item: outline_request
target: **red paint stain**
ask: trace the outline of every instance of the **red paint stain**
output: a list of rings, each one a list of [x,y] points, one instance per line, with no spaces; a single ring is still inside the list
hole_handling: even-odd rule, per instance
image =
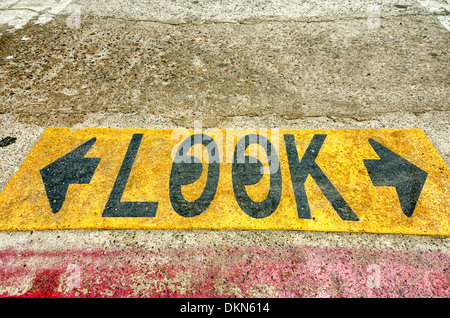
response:
[[[56,289],[58,285],[58,279],[61,274],[60,270],[45,269],[37,273],[32,286],[26,293],[20,296],[26,298],[43,298],[64,297],[64,293],[57,293]]]
[[[98,249],[91,251],[81,250],[34,252],[0,251],[0,297],[198,297],[400,297],[450,297],[449,253],[426,251],[405,251],[316,247],[234,247],[200,248],[176,248],[109,250]],[[74,277],[75,272],[68,270],[75,267],[79,269],[78,276]],[[23,282],[27,279],[31,282],[30,287]]]

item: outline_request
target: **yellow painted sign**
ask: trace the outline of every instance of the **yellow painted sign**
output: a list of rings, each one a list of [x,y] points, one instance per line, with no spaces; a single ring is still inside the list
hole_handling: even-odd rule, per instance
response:
[[[63,128],[48,128],[0,195],[0,230],[85,229],[268,229],[449,235],[450,197],[450,170],[420,129],[347,129],[337,130],[263,129],[212,129],[204,131],[173,129],[108,129],[98,128],[74,130]]]

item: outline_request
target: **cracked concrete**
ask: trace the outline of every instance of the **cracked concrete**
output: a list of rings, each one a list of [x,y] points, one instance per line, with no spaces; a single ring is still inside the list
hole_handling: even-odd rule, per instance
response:
[[[326,116],[335,118],[350,117],[359,120],[373,119],[378,115],[400,111],[418,113],[430,111],[448,111],[448,34],[440,31],[441,26],[432,16],[384,18],[382,27],[375,31],[367,30],[365,21],[357,20],[314,24],[294,22],[269,22],[253,25],[218,24],[194,25],[165,25],[153,22],[129,22],[121,20],[84,20],[82,29],[71,29],[64,27],[64,18],[55,19],[47,26],[31,26],[1,38],[0,65],[0,113],[14,112],[20,115],[23,121],[40,125],[72,125],[83,121],[86,113],[103,111],[124,113],[145,111],[155,115],[167,116],[180,126],[192,125],[194,118],[204,120],[204,128],[226,124],[226,119],[235,116],[262,116],[274,114],[286,119]],[[426,35],[419,33],[424,24],[429,31]],[[30,37],[27,41],[21,40],[24,36]]]
[[[327,1],[322,0],[310,1],[262,0],[253,1],[219,0],[200,1],[180,0],[165,1],[135,0],[126,5],[119,1],[93,0],[95,1],[77,0],[3,0],[0,4],[0,26],[5,23],[14,29],[22,28],[24,24],[15,20],[22,20],[23,11],[30,11],[34,14],[23,19],[26,23],[45,24],[58,15],[62,15],[71,17],[79,15],[101,19],[113,18],[129,21],[150,21],[168,24],[236,23],[251,24],[269,22],[333,22],[345,20],[398,17],[403,16],[436,15],[443,25],[449,30],[449,22],[448,15],[450,8],[447,0],[384,0],[369,4],[361,0]]]
[[[194,1],[178,0],[167,2],[158,2],[146,0],[135,0],[132,5],[125,6],[119,1],[110,1],[102,0],[90,1],[78,0],[73,3],[83,6],[83,12],[87,15],[102,18],[106,17],[177,23],[250,23],[258,21],[270,22],[277,21],[335,21],[343,19],[366,18],[374,14],[368,3],[364,1],[347,0],[341,1],[308,1],[268,0],[246,1],[231,0],[223,1]],[[430,14],[419,2],[412,0],[393,1],[388,0],[370,3],[380,9],[379,16],[386,17],[399,15]],[[435,13],[440,12],[446,8],[447,3],[443,0],[434,5]]]

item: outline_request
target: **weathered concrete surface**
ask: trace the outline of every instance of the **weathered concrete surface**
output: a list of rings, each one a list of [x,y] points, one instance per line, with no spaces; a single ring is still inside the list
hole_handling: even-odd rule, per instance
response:
[[[67,10],[62,17],[41,5],[34,9],[22,1],[1,1],[0,16],[9,16],[13,10],[22,14],[15,27],[9,24],[0,25],[0,113],[0,139],[8,136],[17,137],[15,143],[0,148],[0,191],[6,185],[42,132],[47,126],[157,128],[193,127],[194,120],[201,120],[204,128],[422,128],[448,166],[450,162],[449,55],[449,34],[443,23],[448,14],[446,1],[439,1],[435,12],[415,1],[379,1],[379,9],[369,9],[365,2],[351,1],[290,2],[286,1],[202,1],[126,2],[77,1],[82,13],[79,29],[68,22]],[[448,273],[449,238],[312,232],[240,231],[44,231],[40,232],[0,232],[2,266],[1,295],[128,296],[218,295],[223,296],[299,296],[448,297]],[[97,281],[98,276],[113,258],[118,267],[137,272],[126,285],[112,279],[127,278],[116,270]],[[223,272],[215,273],[221,261],[231,259],[224,268],[239,270],[235,285],[226,285]],[[261,260],[252,260],[253,266],[262,271],[260,276],[251,274],[246,260],[235,257],[242,253],[253,254]],[[159,262],[168,255],[163,264],[145,277],[148,266],[136,260],[141,257],[146,263]],[[195,265],[187,275],[179,266],[180,260]],[[377,265],[380,271],[380,290],[372,284]],[[311,290],[302,290],[294,281],[304,280]],[[80,269],[81,285],[74,284],[76,269]],[[97,256],[99,269],[94,269],[90,263]],[[290,270],[290,277],[273,275]],[[345,257],[360,256],[358,264]],[[39,18],[49,23],[36,24]],[[138,286],[145,286],[140,295]],[[42,273],[48,278],[43,284]]]
[[[66,29],[64,19],[57,19],[44,26],[33,26],[2,37],[0,57],[1,74],[0,113],[13,112],[19,114],[22,121],[44,125],[71,125],[82,122],[86,114],[106,111],[120,113],[145,112],[166,117],[181,126],[192,125],[193,119],[202,119],[204,127],[226,126],[234,116],[256,116],[275,115],[288,119],[323,116],[333,118],[345,117],[359,120],[372,119],[381,114],[396,112],[423,113],[429,111],[447,111],[449,98],[448,79],[449,59],[447,53],[449,37],[433,16],[409,16],[383,19],[383,27],[376,31],[367,30],[366,20],[312,23],[300,22],[271,22],[247,25],[228,24],[184,25],[175,26],[150,22],[132,22],[120,20],[84,20],[81,29]],[[427,25],[431,32],[423,35],[423,25]],[[24,35],[31,39],[23,42]]]
[[[0,273],[1,277],[0,296],[43,297],[449,297],[449,242],[438,238],[410,237],[406,236],[338,233],[274,231],[160,231],[83,231],[43,231],[23,233],[19,236],[14,233],[0,232]]]
[[[179,0],[168,1],[134,0],[131,5],[124,5],[122,1],[95,0],[97,1],[77,0],[72,2],[81,6],[84,14],[102,18],[114,18],[163,22],[175,24],[192,23],[196,24],[203,23],[255,23],[271,21],[338,21],[344,19],[364,19],[375,16],[387,17],[405,15],[445,15],[449,10],[449,4],[444,0],[424,0],[420,1],[408,0],[385,0],[372,3],[362,0],[320,0],[310,1],[268,0],[205,0],[201,1]]]
[[[310,1],[264,0],[205,0],[201,1],[191,0],[156,1],[148,0],[136,0],[130,1],[125,4],[119,0],[108,1],[102,0],[1,0],[0,5],[0,10],[4,10],[0,16],[0,23],[6,23],[5,29],[12,28],[17,29],[22,27],[28,22],[39,24],[44,24],[51,20],[58,15],[75,15],[79,12],[86,16],[93,16],[101,19],[110,18],[137,21],[153,21],[174,24],[195,23],[254,23],[272,21],[335,21],[343,19],[364,19],[377,16],[384,17],[406,15],[434,15],[440,18],[445,18],[449,10],[449,4],[444,0],[385,0],[369,3],[363,0],[320,0]],[[445,19],[440,19],[443,25]]]
[[[213,248],[177,248],[108,250],[92,249],[34,252],[1,251],[1,279],[0,296],[41,297],[245,297],[407,297],[449,297],[448,267],[444,265],[450,261],[450,254],[416,251],[397,251],[364,249],[293,247],[238,247],[222,246]]]

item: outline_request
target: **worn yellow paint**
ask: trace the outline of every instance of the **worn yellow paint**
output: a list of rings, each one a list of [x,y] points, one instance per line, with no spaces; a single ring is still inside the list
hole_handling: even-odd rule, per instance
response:
[[[215,139],[221,151],[220,177],[216,194],[209,208],[199,216],[188,218],[180,216],[173,210],[169,197],[169,180],[174,151],[184,138],[194,132],[187,130],[182,133],[171,129],[107,129],[97,128],[74,130],[63,128],[50,128],[45,131],[36,145],[0,195],[0,230],[80,229],[271,229],[358,232],[449,235],[450,197],[450,170],[420,129],[365,129],[319,130],[283,129],[278,131],[256,130],[211,130],[204,132]],[[264,133],[274,143],[278,153],[282,177],[282,197],[277,210],[267,218],[256,219],[245,214],[237,204],[232,185],[231,158],[236,141],[232,142],[226,137],[233,133],[240,137],[250,132]],[[298,154],[301,159],[314,134],[327,134],[326,139],[316,161],[326,175],[358,217],[360,221],[342,221],[310,175],[307,179],[305,185],[313,219],[302,219],[298,217],[291,178],[283,138],[284,134],[295,134]],[[373,138],[410,162],[429,173],[413,215],[409,218],[402,213],[395,187],[374,186],[362,159],[380,159],[367,140]],[[102,158],[89,184],[70,184],[64,204],[57,214],[52,213],[39,170],[43,168],[93,137],[98,140],[84,157]],[[158,201],[156,217],[102,217],[103,210],[110,194],[132,136],[138,132],[144,135],[121,201]],[[266,174],[260,182],[247,188],[250,197],[256,201],[262,201],[267,194],[270,175]],[[183,186],[182,192],[186,199],[193,200],[200,196],[206,181],[205,169],[201,178],[190,185]],[[279,146],[274,140],[279,136]],[[259,157],[264,164],[264,154]]]

